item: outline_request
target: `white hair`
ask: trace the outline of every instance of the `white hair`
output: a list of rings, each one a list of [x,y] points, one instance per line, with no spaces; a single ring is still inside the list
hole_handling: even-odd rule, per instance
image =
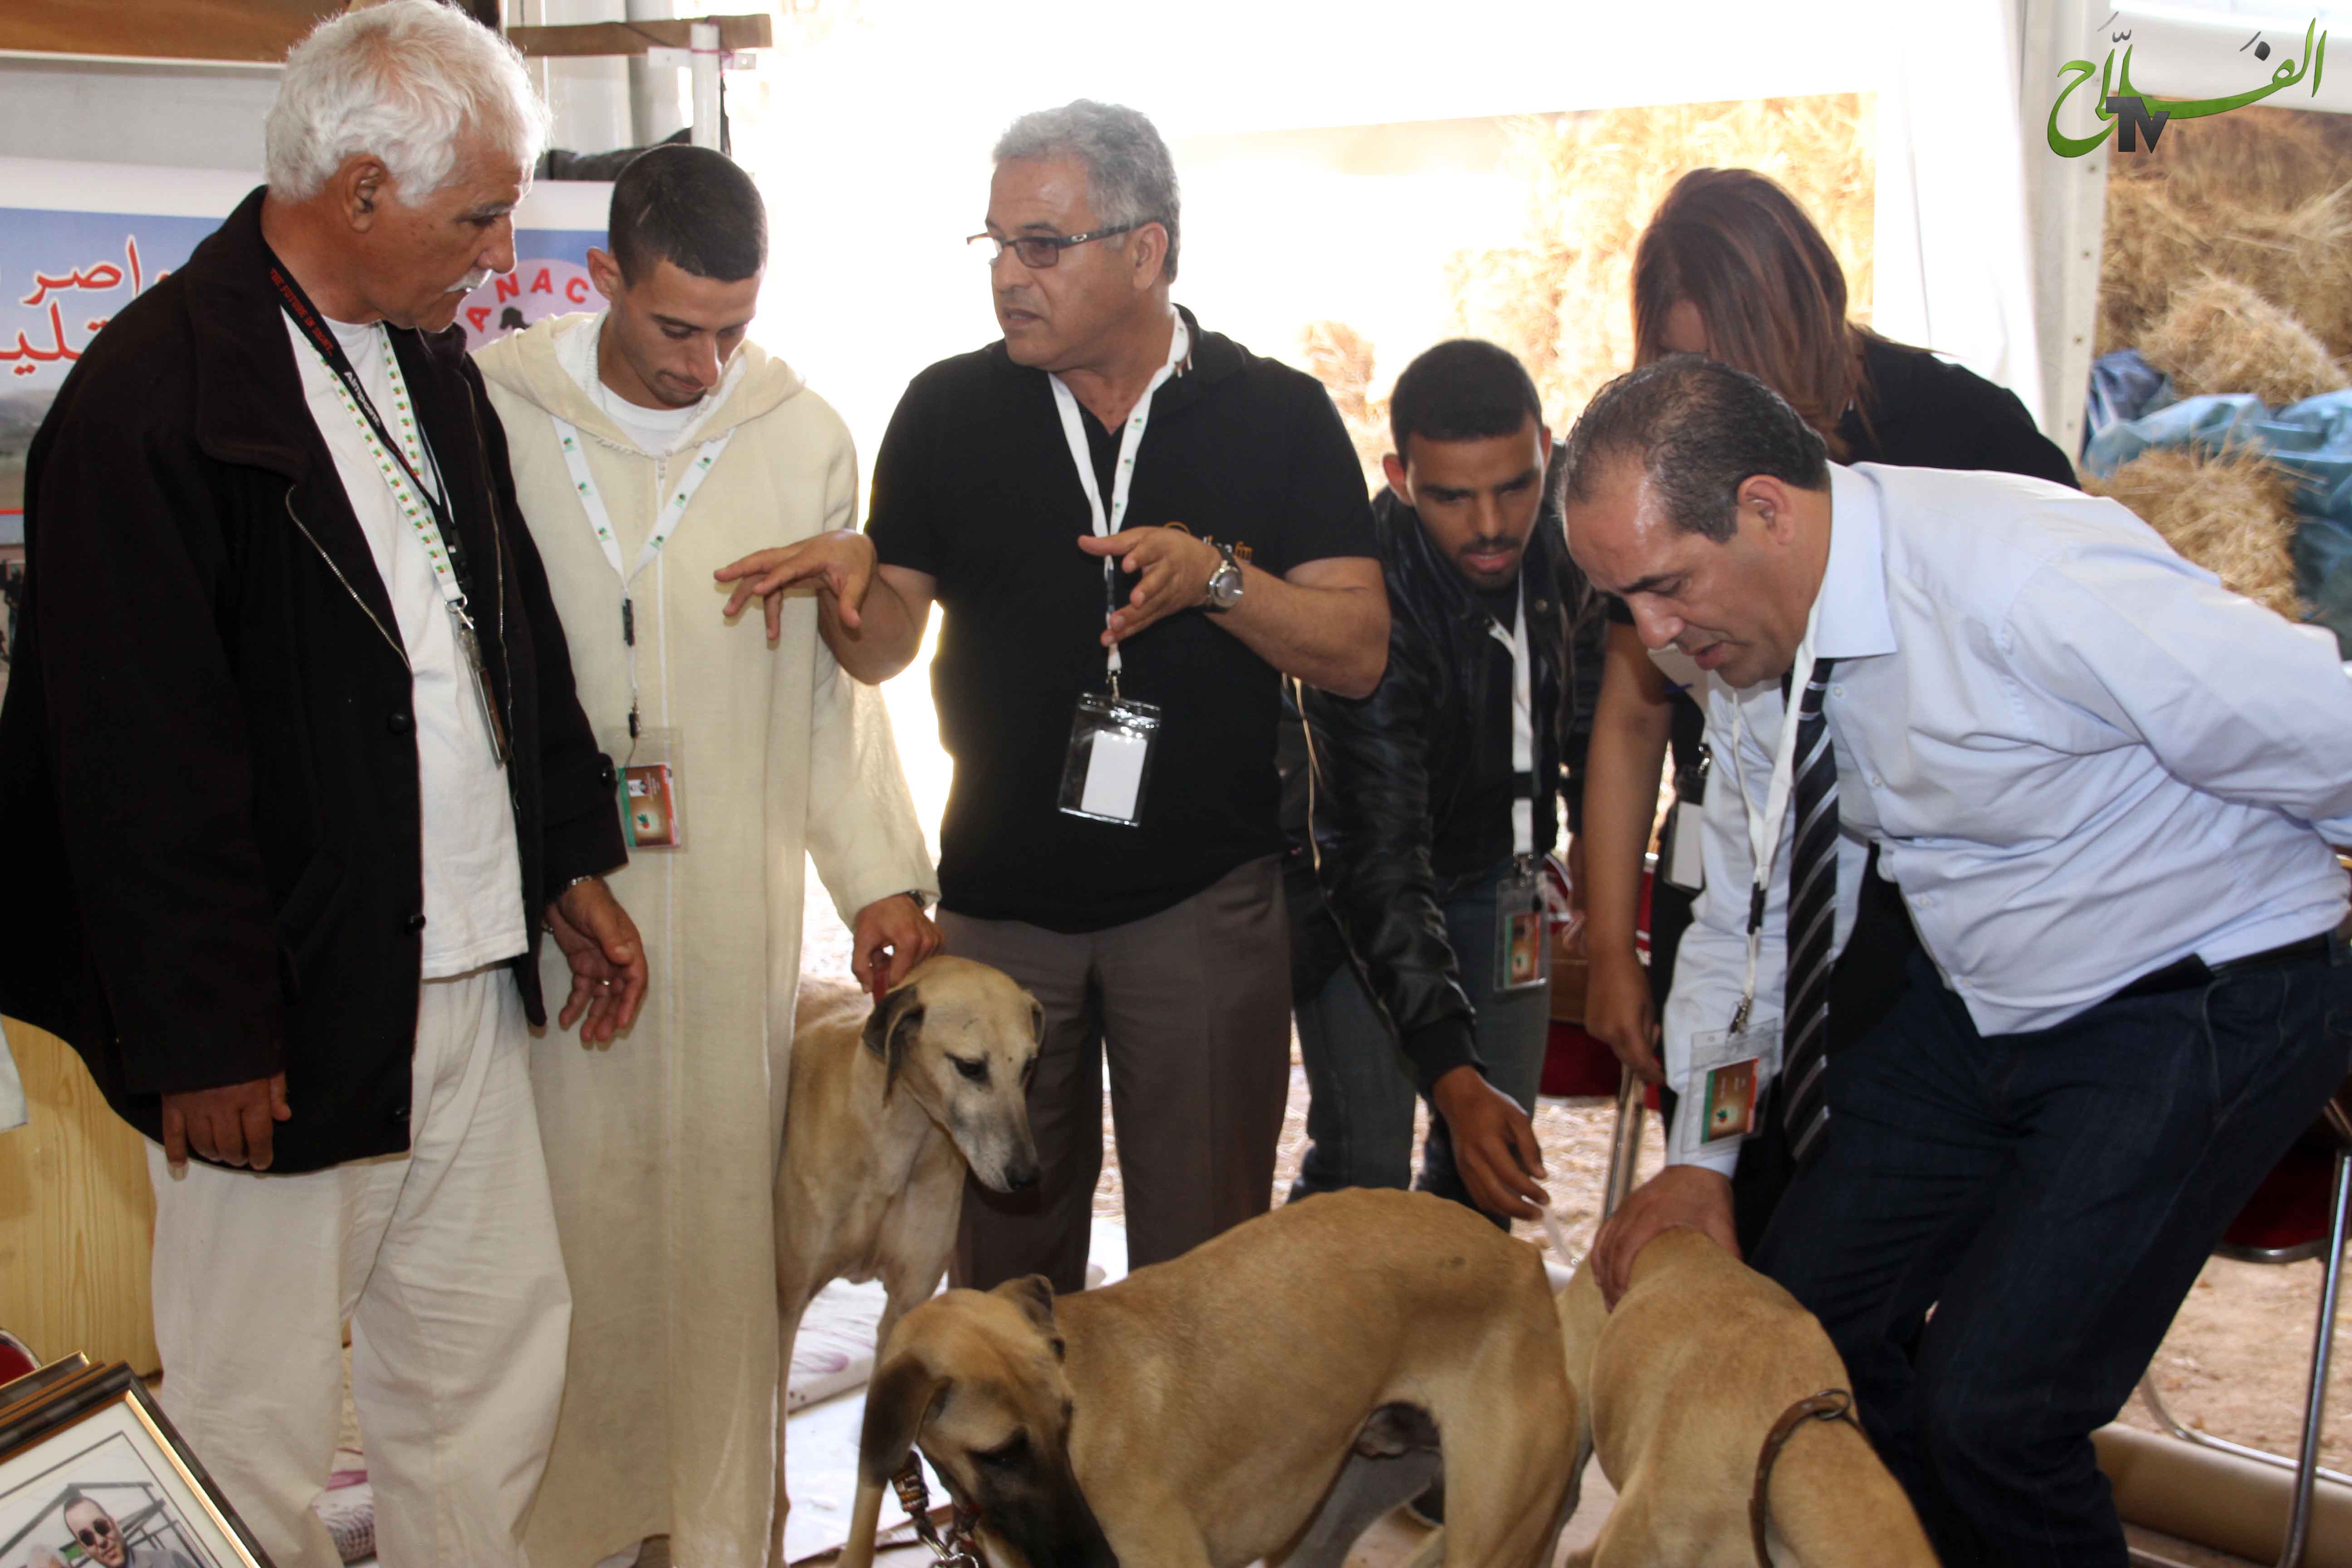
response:
[[[325,21],[289,52],[280,90],[265,123],[265,169],[271,195],[292,202],[310,198],[352,156],[368,153],[382,160],[396,183],[398,199],[411,206],[440,190],[454,168],[459,141],[469,130],[488,137],[522,166],[535,163],[548,135],[549,117],[516,52],[506,41],[438,0],[387,0]]]

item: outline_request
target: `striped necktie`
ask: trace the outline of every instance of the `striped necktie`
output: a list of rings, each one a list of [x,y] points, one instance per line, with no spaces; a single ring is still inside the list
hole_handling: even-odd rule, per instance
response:
[[[1823,657],[1815,661],[1800,699],[1792,805],[1797,820],[1790,864],[1790,889],[1789,900],[1781,1114],[1792,1157],[1802,1166],[1828,1120],[1823,1086],[1836,902],[1837,767],[1822,707],[1833,660]]]

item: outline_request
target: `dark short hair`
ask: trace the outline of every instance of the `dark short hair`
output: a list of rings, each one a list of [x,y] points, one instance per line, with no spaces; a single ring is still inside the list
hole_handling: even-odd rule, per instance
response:
[[[1400,458],[1407,458],[1407,437],[1417,435],[1430,441],[1457,441],[1511,435],[1521,429],[1529,418],[1541,425],[1540,401],[1530,374],[1510,353],[1489,342],[1458,338],[1436,344],[1415,358],[1399,376],[1389,402],[1393,447]]]
[[[668,143],[647,150],[627,163],[614,184],[607,237],[625,283],[643,279],[664,259],[694,276],[729,282],[749,279],[762,269],[768,255],[764,205],[750,176],[729,157],[712,149]]]
[[[1611,381],[1591,401],[1569,436],[1561,465],[1564,493],[1572,501],[1591,499],[1604,461],[1625,458],[1637,459],[1675,529],[1724,542],[1737,531],[1737,492],[1747,479],[1761,473],[1808,491],[1829,488],[1828,457],[1824,439],[1790,404],[1757,377],[1696,353],[1663,359]]]

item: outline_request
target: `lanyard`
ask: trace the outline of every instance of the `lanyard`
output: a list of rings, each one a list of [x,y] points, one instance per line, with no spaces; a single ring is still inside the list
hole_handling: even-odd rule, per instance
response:
[[[1814,662],[1813,646],[1820,612],[1817,598],[1791,667],[1792,676],[1762,811],[1746,790],[1744,773],[1745,700],[1737,691],[1731,694],[1734,735],[1730,750],[1736,786],[1743,808],[1755,868],[1747,925],[1746,971],[1742,996],[1732,1024],[1734,1033],[1745,1028],[1755,995],[1765,909],[1778,850],[1793,787],[1797,739],[1804,685],[1810,679]]]
[[[344,402],[398,507],[420,540],[446,605],[458,624],[462,639],[474,635],[462,578],[463,563],[437,462],[426,447],[387,331],[378,325],[402,437],[395,440],[341,344],[290,273],[271,256],[267,273],[283,309],[335,378]],[[427,486],[421,473],[429,463],[436,483]]]
[[[1110,504],[1108,512],[1101,496],[1077,400],[1059,375],[1049,375],[1064,431],[1090,510],[1092,529],[1096,537],[1105,537],[1119,530],[1129,500],[1135,462],[1157,389],[1183,367],[1190,353],[1189,332],[1180,315],[1173,321],[1169,360],[1154,375],[1129,415],[1122,431]],[[1107,617],[1118,608],[1118,557],[1104,558]],[[1118,696],[1118,677],[1122,666],[1120,651],[1114,643],[1106,660],[1113,697]]]
[[[638,737],[640,727],[636,646],[631,589],[635,577],[656,558],[677,527],[694,496],[735,433],[732,429],[702,444],[662,508],[633,565],[625,568],[610,515],[593,477],[577,428],[561,417],[551,416],[568,469],[588,520],[608,563],[620,580],[620,614],[623,640],[628,650],[630,693],[628,732],[633,741]]]
[[[1514,774],[1529,780],[1528,793],[1513,797],[1512,813],[1515,858],[1524,859],[1533,854],[1532,812],[1535,792],[1534,723],[1529,647],[1526,626],[1525,586],[1518,586],[1513,628],[1507,637],[1499,623],[1489,617],[1489,633],[1510,648],[1513,661],[1512,700],[1513,712],[1511,761]]]

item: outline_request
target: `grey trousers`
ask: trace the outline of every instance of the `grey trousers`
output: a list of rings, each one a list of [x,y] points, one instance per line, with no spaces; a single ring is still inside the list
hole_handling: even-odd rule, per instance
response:
[[[1060,1293],[1084,1289],[1094,1194],[1102,1165],[1101,1101],[1106,1058],[1124,1195],[1129,1268],[1167,1260],[1267,1208],[1288,1087],[1289,994],[1288,933],[1277,858],[1239,866],[1206,889],[1154,916],[1098,931],[1062,934],[1020,921],[977,920],[940,910],[947,952],[999,968],[1030,990],[1044,1006],[1045,1037],[1027,1100],[1043,1173],[1035,1188],[1000,1195],[968,1179],[950,1280],[982,1289],[1030,1273],[1045,1273]]]

